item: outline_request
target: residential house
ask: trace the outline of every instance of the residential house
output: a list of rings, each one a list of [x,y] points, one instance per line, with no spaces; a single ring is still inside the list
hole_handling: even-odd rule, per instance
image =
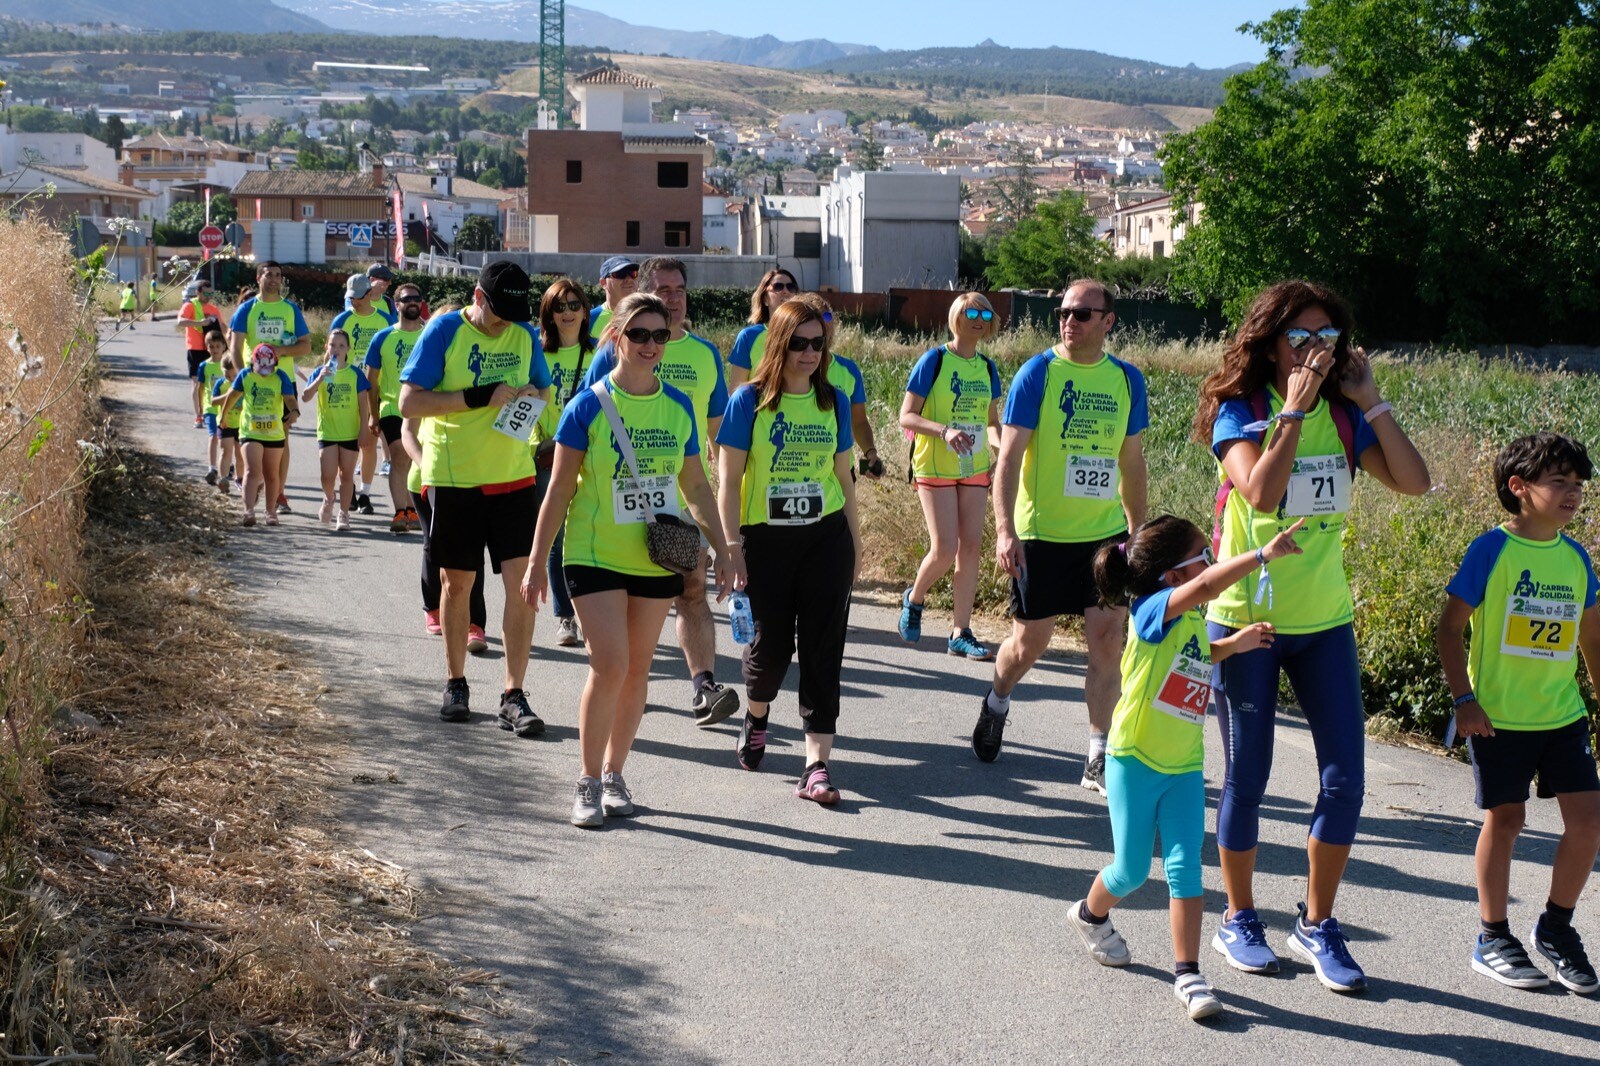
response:
[[[115,153],[104,143],[84,133],[38,133],[18,131],[0,123],[0,172],[11,172],[30,162],[76,170],[83,170],[101,180],[114,183],[118,181],[118,171]]]
[[[0,168],[0,207],[9,207],[24,199],[29,210],[62,225],[77,225],[80,236],[86,240],[80,250],[85,254],[98,243],[108,248],[107,268],[120,280],[134,280],[152,271],[154,262],[149,242],[153,224],[139,219],[147,213],[152,194],[96,175],[84,167],[72,168],[32,162],[9,169]],[[98,233],[98,241],[88,238]]]
[[[203,200],[206,191],[228,193],[250,172],[268,169],[267,154],[224,142],[191,135],[180,137],[155,132],[127,140],[123,147],[123,160],[118,171],[119,180],[157,194],[150,208],[153,219],[164,220],[173,205],[178,202]]]
[[[392,175],[401,196],[401,217],[409,232],[415,223],[428,227],[435,238],[453,245],[458,229],[469,215],[481,215],[493,220],[497,230],[501,223],[501,205],[507,198],[507,192],[447,173],[440,174],[404,173]]]
[[[249,232],[256,221],[284,221],[325,224],[325,254],[328,259],[383,258],[378,252],[389,250],[396,236],[391,179],[381,163],[374,163],[370,170],[344,172],[285,170],[256,171],[246,174],[231,194],[241,222]],[[372,248],[368,249],[350,247],[351,225],[371,225]]]
[[[1112,218],[1111,240],[1114,253],[1119,257],[1162,258],[1171,254],[1175,245],[1183,239],[1189,227],[1198,221],[1202,211],[1202,204],[1190,203],[1175,218],[1170,195],[1164,195],[1125,205],[1118,199]]]

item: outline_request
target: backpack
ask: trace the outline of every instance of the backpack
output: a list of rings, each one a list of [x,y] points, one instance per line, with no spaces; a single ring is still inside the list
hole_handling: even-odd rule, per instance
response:
[[[914,455],[916,434],[908,430],[906,434],[908,442],[908,459],[907,480],[910,484],[915,484],[914,465]],[[943,360],[947,349],[945,345],[940,345],[937,349],[937,354],[932,378],[936,383],[942,370]],[[983,353],[978,351],[978,356],[982,359],[993,376],[998,378],[998,370],[992,359]]]
[[[1355,453],[1355,427],[1349,402],[1342,399],[1330,403],[1329,408],[1339,438],[1343,447],[1352,479],[1358,470]],[[1211,543],[1213,555],[1220,559],[1223,528],[1223,520],[1227,502],[1235,486],[1231,479],[1225,476],[1216,493],[1214,511],[1214,522]],[[1270,403],[1268,393],[1263,389],[1252,394],[1249,399],[1253,420],[1258,422],[1270,419]]]

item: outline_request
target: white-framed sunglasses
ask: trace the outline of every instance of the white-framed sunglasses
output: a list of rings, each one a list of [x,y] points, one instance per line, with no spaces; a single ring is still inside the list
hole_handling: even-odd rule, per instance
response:
[[[1208,546],[1203,549],[1201,554],[1187,559],[1174,565],[1171,569],[1178,570],[1193,564],[1202,562],[1209,566],[1214,565],[1216,561],[1214,554],[1211,548]]]

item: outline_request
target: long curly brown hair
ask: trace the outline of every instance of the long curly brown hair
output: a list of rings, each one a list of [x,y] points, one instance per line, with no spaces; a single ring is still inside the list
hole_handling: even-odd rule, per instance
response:
[[[1255,298],[1224,354],[1222,364],[1202,385],[1193,425],[1193,439],[1209,446],[1220,405],[1226,400],[1246,398],[1272,384],[1276,375],[1276,340],[1289,322],[1309,307],[1320,307],[1328,314],[1331,324],[1342,332],[1334,350],[1334,360],[1318,392],[1325,401],[1334,402],[1341,396],[1341,379],[1347,363],[1353,316],[1348,304],[1337,292],[1320,283],[1302,280],[1287,280],[1268,287]]]

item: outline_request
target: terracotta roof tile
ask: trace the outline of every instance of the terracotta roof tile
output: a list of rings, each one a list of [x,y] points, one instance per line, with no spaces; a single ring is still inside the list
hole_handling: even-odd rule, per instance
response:
[[[658,86],[644,78],[624,72],[618,68],[606,66],[594,69],[576,77],[573,82],[578,85],[615,85],[648,90],[658,90]]]
[[[367,171],[349,172],[311,171],[285,169],[247,173],[233,191],[233,196],[312,196],[335,197],[382,197],[386,195],[385,190],[374,183],[372,175]]]

